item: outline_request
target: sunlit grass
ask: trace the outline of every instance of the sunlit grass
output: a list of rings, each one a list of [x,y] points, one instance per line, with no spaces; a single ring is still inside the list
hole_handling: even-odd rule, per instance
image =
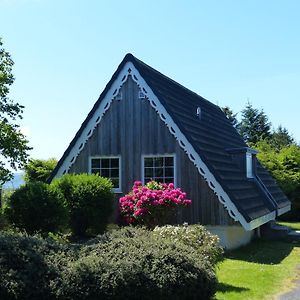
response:
[[[252,300],[273,299],[274,295],[282,292],[292,286],[292,279],[294,278],[296,269],[300,262],[300,245],[290,243],[259,240],[254,242],[247,246],[235,251],[226,254],[226,259],[219,264],[219,268],[217,274],[219,281],[219,287],[216,296],[216,300],[244,300],[248,299]]]
[[[288,222],[276,222],[280,225],[281,225],[289,227],[294,230],[299,230],[300,232],[300,222],[296,222],[292,223]]]

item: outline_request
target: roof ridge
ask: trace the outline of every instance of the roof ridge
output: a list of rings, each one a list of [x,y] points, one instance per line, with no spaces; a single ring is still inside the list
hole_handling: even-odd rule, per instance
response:
[[[167,76],[156,69],[152,67],[136,57],[132,54],[131,53],[127,53],[125,57],[128,60],[132,59],[134,60],[133,63],[136,62],[139,64],[141,64],[145,67],[156,73],[160,76],[170,81],[176,85],[180,88],[183,89],[189,93],[199,98],[203,101],[203,100],[207,102],[207,104],[211,105],[219,109],[221,108],[217,105],[208,100],[207,99],[188,88],[184,86],[175,80],[170,77]]]

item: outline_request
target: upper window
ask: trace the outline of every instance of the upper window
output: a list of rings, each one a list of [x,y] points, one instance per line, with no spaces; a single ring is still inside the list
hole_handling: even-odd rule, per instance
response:
[[[118,157],[97,157],[95,158],[91,158],[91,173],[98,174],[103,177],[105,177],[111,179],[115,191],[117,192],[121,191],[120,169],[120,158]]]
[[[251,178],[255,177],[253,175],[253,166],[252,153],[248,152],[246,152],[246,172],[247,178]]]
[[[174,168],[175,162],[175,157],[173,156],[145,156],[147,157],[143,157],[143,177],[145,185],[148,181],[154,180],[163,183],[176,183],[174,182],[175,176]]]

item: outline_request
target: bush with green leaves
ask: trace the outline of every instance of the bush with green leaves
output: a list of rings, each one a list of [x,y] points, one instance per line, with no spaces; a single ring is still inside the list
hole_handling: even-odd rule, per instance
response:
[[[34,182],[32,183],[28,183],[16,190],[9,198],[6,204],[5,214],[11,223],[18,228],[26,230],[29,233],[41,232],[42,233],[55,232],[64,227],[67,223],[68,215],[63,195],[46,183]]]
[[[51,285],[54,280],[59,276],[61,266],[66,265],[66,261],[70,260],[75,257],[74,252],[64,246],[49,240],[45,240],[39,237],[31,237],[21,233],[11,233],[1,232],[0,237],[0,299],[7,300],[37,300],[41,299],[46,300],[55,300],[55,295]]]
[[[81,236],[86,235],[88,229],[94,233],[103,233],[109,221],[109,218],[113,210],[113,199],[114,195],[112,191],[112,184],[110,180],[94,174],[81,174],[77,175],[73,174],[66,174],[50,183],[53,188],[62,193],[67,204],[68,211],[70,218],[70,223],[69,225],[74,235]]]
[[[33,300],[37,299],[54,300],[127,299],[163,299],[173,299],[177,300],[194,299],[211,299],[216,291],[217,282],[213,264],[206,256],[195,250],[193,246],[163,237],[145,229],[127,227],[101,235],[85,244],[79,245],[60,243],[48,238],[44,239],[38,236],[31,237],[23,233],[0,232],[0,299],[11,300]]]
[[[34,182],[38,181],[46,183],[49,177],[57,164],[57,160],[55,158],[51,158],[46,160],[40,159],[30,159],[28,163],[26,164],[24,168],[25,172],[25,182]]]
[[[218,236],[212,234],[206,230],[204,226],[200,225],[193,225],[173,226],[168,225],[161,227],[156,227],[154,230],[154,235],[158,237],[168,239],[177,243],[182,243],[193,248],[197,252],[204,257],[214,265],[215,264],[222,259],[223,250],[219,243],[219,239]]]
[[[55,289],[58,299],[74,300],[91,299],[162,299],[184,300],[189,299],[211,299],[216,291],[217,282],[213,266],[206,256],[196,251],[190,246],[167,239],[144,229],[127,227],[97,238],[87,246],[83,247],[78,260],[69,264],[64,270],[56,284]]]

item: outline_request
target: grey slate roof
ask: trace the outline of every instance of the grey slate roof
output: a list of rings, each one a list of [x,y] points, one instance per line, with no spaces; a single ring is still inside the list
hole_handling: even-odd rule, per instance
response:
[[[58,164],[51,176],[50,180],[54,177],[60,166],[80,135],[85,126],[104,97],[107,91],[124,65],[129,61],[133,63],[136,68],[170,115],[183,134],[194,148],[240,212],[248,223],[251,221],[272,212],[276,211],[276,208],[280,208],[290,205],[289,201],[269,174],[258,162],[257,167],[257,174],[275,201],[275,206],[266,194],[257,180],[246,178],[245,172],[233,161],[231,155],[225,150],[231,148],[242,148],[247,146],[239,134],[226,117],[220,108],[193,92],[157,71],[136,58],[132,54],[127,54],[84,122]],[[201,107],[201,118],[200,122],[196,114],[197,107]]]

